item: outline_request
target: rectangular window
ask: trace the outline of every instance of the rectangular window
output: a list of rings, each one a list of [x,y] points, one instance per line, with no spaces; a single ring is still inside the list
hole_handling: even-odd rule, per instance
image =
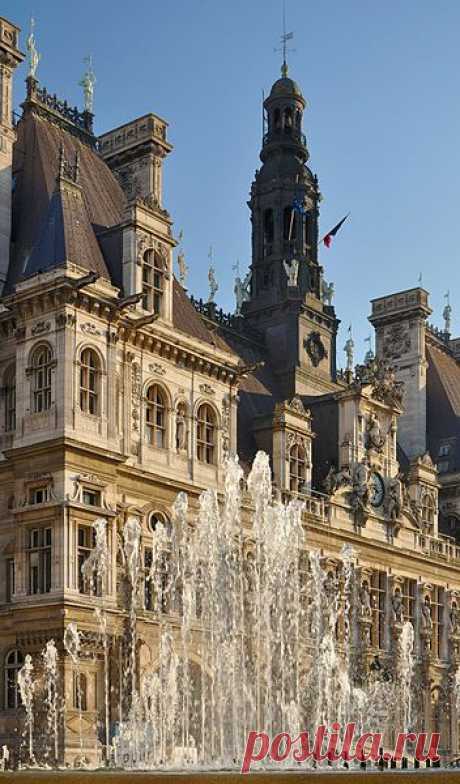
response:
[[[144,548],[144,601],[145,609],[152,611],[155,609],[155,602],[154,587],[153,581],[149,579],[150,570],[153,560],[153,553],[151,548]]]
[[[372,588],[372,617],[373,621],[372,632],[372,645],[382,650],[385,646],[385,612],[387,576],[385,572],[378,571],[373,573],[371,582]]]
[[[10,603],[15,592],[15,562],[13,558],[7,558],[6,561],[6,602]]]
[[[97,578],[97,574],[94,572],[89,580],[83,573],[82,568],[89,557],[95,545],[95,532],[92,527],[85,525],[78,525],[78,580],[79,592],[89,595],[98,596],[102,596],[102,587]]]
[[[442,642],[444,618],[444,589],[439,586],[434,586],[432,593],[431,607],[432,613],[433,630],[432,645],[433,654],[438,658],[442,658]]]
[[[90,490],[88,489],[84,489],[82,495],[82,500],[83,504],[90,506],[101,507],[101,495],[100,491]]]
[[[402,587],[402,592],[404,619],[406,621],[410,621],[414,625],[415,602],[416,592],[416,581],[409,578],[405,578]]]
[[[38,528],[29,531],[28,552],[29,590],[29,594],[42,594],[51,591],[51,564],[52,542],[52,528]]]
[[[29,504],[41,504],[49,502],[49,485],[45,485],[39,487],[31,488],[29,492]]]
[[[16,389],[15,384],[12,383],[6,387],[5,398],[5,428],[7,432],[13,432],[16,428]]]

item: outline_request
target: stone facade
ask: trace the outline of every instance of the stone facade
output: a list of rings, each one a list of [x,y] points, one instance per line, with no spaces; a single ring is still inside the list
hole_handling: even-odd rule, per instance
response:
[[[423,727],[442,729],[445,754],[460,752],[452,675],[460,660],[459,631],[453,620],[460,592],[460,546],[439,531],[439,476],[427,450],[426,339],[427,293],[421,288],[373,301],[371,320],[377,332],[377,358],[343,375],[335,373],[335,339],[338,323],[333,306],[321,296],[323,271],[317,258],[319,183],[306,166],[308,153],[301,126],[305,102],[297,85],[285,75],[274,86],[265,106],[268,126],[250,202],[253,232],[252,286],[241,317],[228,318],[213,305],[193,304],[174,278],[172,220],[162,204],[162,162],[170,151],[165,122],[152,113],[94,139],[89,126],[84,129],[31,83],[18,131],[28,164],[22,167],[21,198],[34,200],[40,173],[28,167],[31,139],[46,134],[47,192],[37,217],[23,221],[24,204],[13,202],[15,245],[10,255],[0,243],[0,269],[10,273],[0,308],[0,453],[0,745],[18,742],[17,670],[28,652],[36,659],[51,636],[58,645],[65,692],[60,758],[71,763],[79,758],[79,713],[75,695],[75,666],[62,647],[64,629],[73,620],[84,633],[81,666],[85,687],[83,720],[84,756],[94,761],[104,700],[103,657],[94,610],[101,598],[84,583],[82,567],[94,548],[92,523],[101,516],[108,521],[109,566],[104,606],[108,616],[111,684],[120,679],[125,630],[120,543],[126,518],[135,517],[141,526],[143,554],[151,546],[155,520],[170,522],[177,493],[186,491],[192,516],[203,488],[224,488],[226,455],[239,453],[245,471],[258,448],[269,453],[277,495],[302,500],[306,549],[319,551],[325,567],[338,575],[342,546],[354,546],[364,607],[355,628],[365,670],[379,656],[384,665],[394,658],[403,619],[414,623],[417,671],[424,685]],[[169,607],[160,616],[149,609],[147,598],[138,613],[139,669],[157,662],[159,627],[166,615],[180,645],[177,608]],[[9,238],[10,202],[0,186],[2,236]],[[252,542],[249,501],[245,493],[243,513],[247,542]],[[295,196],[304,206],[294,221],[291,204]],[[14,166],[10,143],[2,167]],[[193,653],[193,666],[201,666],[198,642]],[[78,222],[81,242],[71,239]]]

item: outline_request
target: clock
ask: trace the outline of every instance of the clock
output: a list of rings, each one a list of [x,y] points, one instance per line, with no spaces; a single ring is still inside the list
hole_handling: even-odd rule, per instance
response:
[[[376,508],[382,505],[384,499],[385,493],[385,487],[384,482],[381,476],[377,472],[373,472],[370,477],[369,486],[369,500],[371,505]]]

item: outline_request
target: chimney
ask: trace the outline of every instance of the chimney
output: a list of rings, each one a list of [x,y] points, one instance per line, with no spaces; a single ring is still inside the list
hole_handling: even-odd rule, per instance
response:
[[[0,295],[2,293],[7,275],[10,255],[12,189],[12,164],[13,146],[16,136],[13,120],[13,99],[12,78],[14,69],[23,61],[24,55],[18,48],[20,29],[0,16]]]

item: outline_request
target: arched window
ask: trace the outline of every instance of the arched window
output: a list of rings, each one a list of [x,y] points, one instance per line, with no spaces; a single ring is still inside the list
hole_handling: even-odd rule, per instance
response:
[[[74,672],[73,677],[73,705],[76,710],[87,711],[87,678],[86,674]]]
[[[152,249],[148,249],[144,254],[142,268],[142,306],[147,311],[161,315],[164,290],[165,266],[160,254]]]
[[[280,109],[276,108],[274,112],[274,130],[276,131],[280,129],[281,123],[281,116]]]
[[[264,211],[264,246],[270,245],[274,239],[274,224],[273,211],[270,207]]]
[[[216,422],[216,417],[212,408],[207,404],[202,404],[199,408],[197,414],[197,456],[199,461],[208,464],[214,464],[216,456],[216,437],[217,433]]]
[[[432,528],[434,524],[435,512],[435,504],[433,498],[427,493],[423,496],[422,503],[422,519],[424,527],[428,528]]]
[[[171,535],[171,524],[167,516],[162,512],[155,511],[150,513],[148,520],[148,526],[151,532],[153,533],[157,532],[159,526],[163,526],[166,534],[169,538]]]
[[[164,393],[157,384],[152,384],[147,391],[146,406],[146,419],[145,423],[146,437],[147,442],[151,445],[163,449],[166,445],[166,403]]]
[[[5,684],[5,705],[6,709],[15,709],[21,704],[20,693],[18,685],[18,673],[24,662],[23,654],[19,650],[15,649],[8,653],[5,658],[5,667],[4,665],[5,676],[4,680]]]
[[[80,407],[83,412],[95,416],[99,414],[99,399],[100,363],[97,353],[93,349],[87,348],[81,352],[80,367]]]
[[[10,432],[16,430],[16,378],[15,365],[11,365],[6,371],[4,377],[4,389],[5,411],[5,428],[6,432]]]
[[[47,346],[42,346],[35,350],[32,359],[33,397],[33,409],[35,413],[46,411],[51,408],[51,380],[52,358],[51,349]]]
[[[288,206],[284,208],[283,217],[283,236],[285,241],[291,240],[291,241],[295,239],[297,234],[297,213],[293,210],[292,206]]]
[[[297,129],[300,130],[301,126],[301,114],[300,110],[297,110],[295,116],[295,124]]]
[[[294,492],[301,492],[306,479],[306,458],[304,449],[300,444],[295,444],[290,448],[289,460],[290,490]]]
[[[284,130],[287,134],[291,132],[293,123],[292,111],[293,110],[289,107],[284,110]]]

